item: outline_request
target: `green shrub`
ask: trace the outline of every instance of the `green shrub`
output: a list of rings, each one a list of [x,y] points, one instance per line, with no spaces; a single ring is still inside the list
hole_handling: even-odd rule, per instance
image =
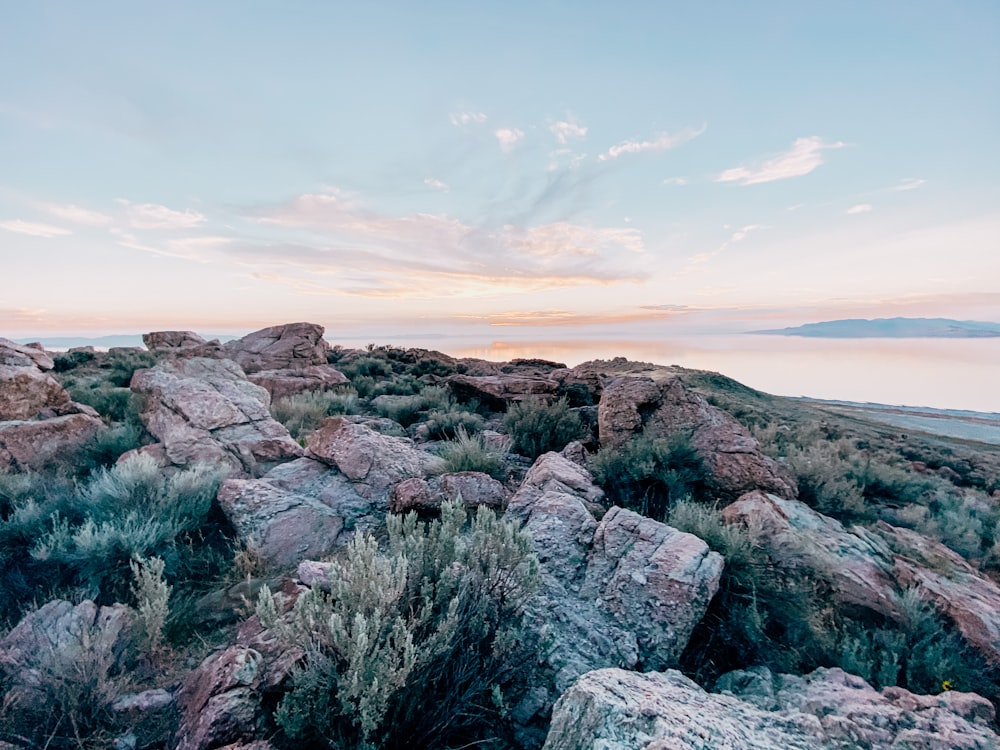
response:
[[[261,621],[282,640],[305,650],[305,663],[294,672],[291,687],[277,707],[276,720],[289,739],[318,747],[408,748],[450,746],[455,739],[477,745],[501,719],[498,707],[505,691],[517,688],[525,665],[516,657],[524,605],[538,584],[538,567],[530,541],[514,524],[497,519],[492,511],[480,508],[466,533],[467,515],[460,502],[446,502],[439,520],[424,525],[414,514],[388,517],[389,550],[382,554],[371,535],[357,535],[330,575],[328,594],[317,587],[299,596],[289,617],[279,618],[277,605],[266,587],[261,590],[256,609]]]
[[[857,451],[849,440],[841,440],[836,442],[821,440],[801,447],[789,445],[786,456],[786,463],[798,481],[799,499],[822,513],[839,519],[862,517],[867,511],[864,494],[864,487],[855,476],[855,459]]]
[[[144,433],[143,429],[133,422],[122,422],[98,431],[92,439],[82,447],[76,468],[78,474],[85,474],[97,467],[110,467],[125,453],[141,446]]]
[[[654,437],[646,432],[630,439],[618,448],[603,447],[588,460],[588,467],[605,490],[612,502],[658,520],[662,520],[673,503],[689,494],[699,492],[704,473],[702,463],[686,434],[680,433],[667,437]]]
[[[78,351],[56,354],[53,358],[53,369],[55,373],[63,373],[71,370],[95,360],[96,356],[95,352],[87,351]]]
[[[128,387],[117,387],[101,382],[93,382],[87,387],[75,385],[68,388],[69,395],[74,401],[93,407],[102,417],[112,422],[123,422],[133,417],[137,411],[134,404],[132,394]]]
[[[469,434],[473,434],[478,432],[483,428],[484,418],[477,413],[466,409],[456,404],[451,404],[445,409],[431,409],[427,414],[426,422],[428,430],[428,436],[432,439],[454,440],[461,429]]]
[[[540,398],[531,398],[510,405],[504,420],[505,427],[512,440],[513,450],[534,460],[545,452],[562,450],[569,442],[582,438],[584,427],[577,412],[572,411],[566,399],[562,398],[550,403]]]
[[[372,406],[377,414],[395,421],[404,427],[408,427],[421,419],[429,409],[443,410],[448,408],[450,402],[447,390],[440,387],[426,387],[418,393],[410,395],[380,395],[373,399]]]
[[[108,370],[107,379],[112,386],[123,387],[128,387],[135,370],[152,367],[156,362],[156,355],[143,350],[123,347],[124,348],[112,348],[103,358],[100,364],[101,369]]]
[[[488,447],[481,433],[470,435],[464,428],[458,427],[455,439],[447,442],[441,448],[440,455],[444,462],[444,472],[476,471],[498,476],[502,474],[504,466],[504,456],[503,452]]]
[[[283,424],[294,438],[304,437],[317,428],[320,423],[329,416],[344,414],[356,414],[361,412],[357,392],[352,389],[341,391],[309,392],[276,399],[271,403],[270,411],[275,420]]]

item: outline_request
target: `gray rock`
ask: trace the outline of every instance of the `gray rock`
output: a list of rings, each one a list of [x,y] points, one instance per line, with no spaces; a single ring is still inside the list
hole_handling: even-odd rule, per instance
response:
[[[280,325],[259,330],[224,345],[225,355],[237,362],[247,373],[257,373],[262,371],[295,369],[316,365],[326,365],[329,347],[323,338],[324,328],[320,325],[302,322]]]
[[[268,391],[272,399],[291,397],[302,393],[327,391],[343,385],[349,382],[345,375],[330,365],[322,364],[305,366],[294,369],[283,369],[267,370],[250,373],[248,379]]]
[[[23,366],[0,364],[0,420],[25,420],[33,418],[43,410],[63,407],[70,403],[70,396],[53,377],[30,363]]]
[[[53,369],[54,365],[52,358],[40,345],[24,345],[18,344],[6,338],[0,337],[0,366],[6,366],[36,368],[45,371]]]
[[[12,421],[0,422],[0,468],[43,470],[53,460],[69,459],[105,427],[100,417],[86,413],[77,413],[34,421]]]

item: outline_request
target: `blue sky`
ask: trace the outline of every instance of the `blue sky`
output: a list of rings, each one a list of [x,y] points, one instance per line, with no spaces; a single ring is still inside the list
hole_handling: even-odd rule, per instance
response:
[[[488,326],[648,331],[741,330],[836,317],[918,315],[1000,320],[1000,45],[1000,5],[994,2],[524,3],[0,2],[0,255],[3,270],[0,333],[11,335],[132,332],[172,326],[225,333],[301,318],[356,331],[445,331]]]

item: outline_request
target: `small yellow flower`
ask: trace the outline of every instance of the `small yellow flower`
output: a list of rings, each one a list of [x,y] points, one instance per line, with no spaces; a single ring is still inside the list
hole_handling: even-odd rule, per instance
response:
[[[941,684],[942,691],[948,692],[953,689],[953,681],[946,679]]]

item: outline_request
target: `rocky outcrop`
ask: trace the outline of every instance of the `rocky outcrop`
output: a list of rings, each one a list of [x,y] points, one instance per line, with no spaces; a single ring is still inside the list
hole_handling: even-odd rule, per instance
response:
[[[758,705],[759,692],[744,700],[728,694],[710,694],[676,671],[639,674],[619,669],[603,669],[585,674],[557,701],[544,750],[577,750],[582,747],[609,750],[708,750],[718,748],[734,750],[841,750],[860,746],[872,750],[985,750],[999,746],[1000,738],[988,728],[993,707],[978,695],[950,693],[939,696],[917,696],[896,687],[877,692],[861,679],[837,670],[821,669],[803,678],[786,676],[769,706]]]
[[[134,641],[132,615],[126,606],[118,604],[101,608],[88,599],[76,605],[64,600],[53,600],[25,616],[0,642],[0,672],[5,672],[9,687],[6,698],[10,705],[44,704],[49,698],[45,687],[86,669],[94,670],[101,664],[106,671],[113,673],[125,665]]]
[[[447,383],[452,392],[459,401],[464,402],[475,400],[496,410],[504,410],[510,402],[523,400],[530,397],[540,397],[551,398],[555,396],[559,388],[558,381],[542,376],[514,374],[500,374],[479,376],[460,374],[449,377]]]
[[[323,338],[325,329],[320,325],[302,322],[270,327],[253,332],[240,339],[227,342],[223,348],[226,356],[234,360],[249,374],[272,370],[296,369],[317,365],[326,365],[329,346]]]
[[[0,336],[0,366],[25,367],[33,367],[43,371],[48,371],[54,368],[54,363],[50,355],[38,345],[21,345]]]
[[[8,467],[18,470],[41,470],[54,461],[69,460],[104,428],[103,422],[91,411],[31,421],[12,421],[0,422],[0,468]]]
[[[170,360],[134,373],[131,389],[141,397],[143,405],[140,417],[148,432],[162,444],[165,455],[172,464],[183,466],[200,461],[219,462],[246,473],[257,474],[278,463],[300,457],[302,450],[289,435],[286,429],[272,418],[268,410],[270,398],[264,389],[248,381],[239,366],[230,360],[195,357]]]
[[[501,508],[506,498],[507,493],[502,483],[484,473],[478,472],[457,472],[443,475],[426,480],[422,478],[412,478],[403,481],[393,487],[389,498],[389,511],[399,514],[414,511],[421,513],[434,513],[440,510],[442,502],[460,500],[466,508],[472,509],[482,506],[493,509]]]
[[[332,390],[349,382],[347,377],[334,367],[327,365],[310,365],[298,369],[268,370],[252,373],[247,376],[250,381],[266,389],[273,399],[289,397],[303,393]]]
[[[612,508],[599,523],[586,507],[602,495],[585,470],[554,452],[538,458],[510,504],[508,514],[523,521],[523,528],[531,535],[540,563],[542,589],[528,608],[529,629],[539,644],[543,673],[552,690],[545,699],[535,695],[532,710],[541,716],[559,693],[584,672],[603,667],[622,666],[632,669],[653,669],[673,666],[717,589],[723,566],[722,558],[697,538],[627,510]],[[531,721],[524,706],[518,708],[521,724]]]
[[[218,339],[208,341],[193,331],[157,331],[143,334],[143,343],[150,352],[161,352],[175,355],[188,356],[204,356],[215,357],[221,355],[222,347]]]
[[[730,501],[753,489],[760,489],[790,498],[797,496],[796,482],[785,468],[761,452],[759,445],[746,428],[726,412],[708,403],[703,396],[686,387],[679,377],[671,375],[661,380],[636,376],[621,377],[606,384],[602,393],[598,411],[599,438],[602,446],[617,446],[641,431],[654,436],[671,437],[681,435],[689,436],[693,447],[704,465],[707,490]]]
[[[199,667],[186,678],[178,694],[178,702],[181,712],[181,723],[177,736],[176,750],[207,750],[243,740],[252,741],[257,730],[261,709],[257,690],[260,686],[262,674],[262,655],[254,649],[244,646],[231,646],[206,658]]]
[[[384,435],[366,426],[341,417],[332,417],[325,420],[307,439],[307,451],[309,456],[328,465],[337,467],[346,477],[356,484],[359,493],[370,498],[383,494],[386,501],[389,488],[398,482],[439,470],[443,462],[438,457],[416,448],[411,440]]]
[[[28,365],[0,365],[0,420],[24,420],[31,419],[47,408],[55,410],[67,407],[70,403],[70,396],[52,376],[33,365]]]

